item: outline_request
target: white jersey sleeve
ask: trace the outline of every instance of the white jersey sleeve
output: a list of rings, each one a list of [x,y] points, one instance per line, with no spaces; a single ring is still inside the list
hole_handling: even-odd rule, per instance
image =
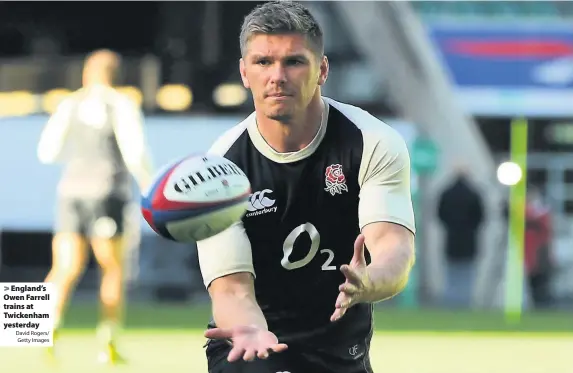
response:
[[[38,144],[37,153],[39,160],[43,163],[52,163],[57,161],[62,152],[65,143],[66,137],[69,132],[72,107],[72,103],[71,99],[66,99],[59,104],[55,112],[51,116],[43,130]]]
[[[116,137],[124,162],[137,181],[142,191],[150,185],[153,174],[153,167],[150,153],[145,138],[143,122],[143,114],[140,109],[127,98],[113,91],[114,94],[115,112],[114,128]]]
[[[360,229],[373,222],[391,222],[404,226],[415,234],[415,224],[410,185],[410,157],[405,141],[398,132],[383,122],[376,123],[362,128],[364,141],[362,161],[359,173],[360,197],[358,212]]]
[[[197,242],[199,263],[204,283],[207,289],[213,280],[234,273],[247,272],[255,276],[252,258],[251,244],[245,230],[243,224],[239,222],[222,232],[207,239]],[[246,121],[229,130],[214,143],[208,153],[220,155],[224,156],[227,151],[237,139],[246,129]]]
[[[362,155],[358,178],[360,189],[358,212],[360,229],[371,223],[378,222],[389,222],[401,225],[415,233],[415,222],[411,195],[410,172],[410,157],[405,141],[398,132],[366,111],[354,106],[341,103],[326,97],[326,102],[338,109],[362,131],[363,145]]]

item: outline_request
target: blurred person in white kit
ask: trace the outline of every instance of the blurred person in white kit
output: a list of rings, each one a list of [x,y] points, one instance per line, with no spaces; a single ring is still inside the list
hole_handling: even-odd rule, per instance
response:
[[[121,63],[121,56],[109,50],[96,50],[86,57],[83,72],[83,87],[62,102],[48,122],[42,133],[37,150],[41,163],[63,163],[64,169],[58,187],[56,224],[52,246],[52,268],[45,281],[53,283],[57,294],[56,301],[54,338],[57,339],[68,301],[87,263],[90,245],[102,272],[100,293],[101,317],[98,332],[101,344],[100,361],[114,364],[126,361],[117,351],[117,334],[122,322],[124,307],[125,256],[129,241],[128,227],[136,225],[128,212],[134,201],[132,175],[136,180],[141,190],[145,190],[151,181],[152,173],[151,159],[148,153],[143,128],[143,115],[136,105],[113,88]],[[49,348],[50,356],[54,356],[54,348]]]

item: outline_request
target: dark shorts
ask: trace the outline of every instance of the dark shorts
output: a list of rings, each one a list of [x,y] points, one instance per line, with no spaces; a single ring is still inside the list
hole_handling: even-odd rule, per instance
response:
[[[56,223],[56,232],[61,233],[76,233],[88,238],[112,238],[123,235],[124,231],[126,210],[129,202],[125,199],[112,196],[100,199],[59,198],[58,205]]]
[[[325,348],[318,350],[311,350],[307,348],[298,348],[290,344],[287,351],[271,355],[268,359],[263,360],[257,359],[250,362],[240,361],[229,363],[227,357],[231,347],[219,342],[210,342],[207,348],[208,368],[208,373],[336,373],[372,373],[369,355],[369,345],[361,344],[354,344],[348,347],[334,348]]]

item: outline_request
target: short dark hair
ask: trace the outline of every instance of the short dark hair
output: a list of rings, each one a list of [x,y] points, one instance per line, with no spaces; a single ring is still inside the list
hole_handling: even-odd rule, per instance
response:
[[[240,40],[241,55],[245,57],[248,42],[254,35],[261,34],[299,34],[306,37],[313,51],[321,58],[324,53],[323,33],[320,25],[308,9],[299,3],[291,1],[275,1],[268,2],[257,7],[248,14],[245,18],[241,29]]]

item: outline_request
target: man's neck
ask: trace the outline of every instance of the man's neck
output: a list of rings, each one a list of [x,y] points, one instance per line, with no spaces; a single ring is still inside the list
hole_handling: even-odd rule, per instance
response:
[[[101,79],[97,79],[93,78],[95,79],[85,79],[83,83],[84,88],[99,87],[112,87],[112,85],[109,80]]]
[[[301,117],[295,118],[288,123],[272,120],[263,116],[257,115],[257,124],[259,132],[269,146],[279,153],[286,153],[295,152],[305,148],[312,142],[320,128],[324,106],[321,96],[317,95],[312,100],[308,108]]]

